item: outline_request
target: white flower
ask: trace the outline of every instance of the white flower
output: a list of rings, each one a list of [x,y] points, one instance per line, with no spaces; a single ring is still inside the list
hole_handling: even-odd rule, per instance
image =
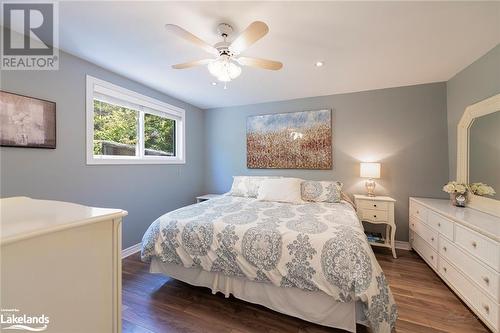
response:
[[[465,193],[467,191],[467,187],[463,184],[457,184],[455,187],[456,192],[460,193],[461,194]]]
[[[455,192],[455,186],[453,184],[449,183],[447,184],[443,187],[443,191],[448,193],[452,193]]]
[[[480,183],[472,183],[470,186],[471,191],[473,194],[481,196],[488,195],[492,196],[492,195],[496,194],[495,190],[490,186],[486,184],[482,183],[478,182]]]

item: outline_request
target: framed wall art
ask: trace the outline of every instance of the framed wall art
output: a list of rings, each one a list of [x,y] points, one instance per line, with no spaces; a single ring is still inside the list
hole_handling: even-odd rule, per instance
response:
[[[251,116],[247,118],[247,168],[307,169],[332,169],[332,125],[331,110],[319,110],[265,115]]]
[[[56,103],[52,102],[2,91],[0,91],[0,145],[14,147],[41,148],[56,148]]]

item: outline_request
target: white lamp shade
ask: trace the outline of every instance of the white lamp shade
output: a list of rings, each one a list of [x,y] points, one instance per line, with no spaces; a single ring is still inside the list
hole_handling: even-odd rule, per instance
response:
[[[360,177],[367,178],[380,178],[380,167],[381,167],[380,163],[373,163],[361,162],[360,165]]]

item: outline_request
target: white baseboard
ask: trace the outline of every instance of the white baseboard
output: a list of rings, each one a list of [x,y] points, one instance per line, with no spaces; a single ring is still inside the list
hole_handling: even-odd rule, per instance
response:
[[[141,243],[139,243],[132,246],[122,250],[122,253],[121,256],[123,260],[125,258],[140,251],[141,249]]]
[[[405,250],[410,250],[411,248],[409,242],[403,241],[397,241],[396,239],[395,244],[395,248]]]

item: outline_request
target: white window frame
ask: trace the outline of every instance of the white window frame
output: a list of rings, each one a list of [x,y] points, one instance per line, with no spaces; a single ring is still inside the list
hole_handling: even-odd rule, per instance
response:
[[[185,110],[124,88],[100,79],[87,75],[86,78],[86,161],[88,165],[123,164],[185,164],[186,160],[185,155]],[[139,112],[138,133],[138,151],[136,156],[102,155],[94,155],[93,151],[94,129],[94,94],[97,90],[107,95],[139,106],[138,108],[133,108]],[[164,156],[144,155],[144,113],[156,115],[172,119],[176,121],[175,134],[175,156]]]

